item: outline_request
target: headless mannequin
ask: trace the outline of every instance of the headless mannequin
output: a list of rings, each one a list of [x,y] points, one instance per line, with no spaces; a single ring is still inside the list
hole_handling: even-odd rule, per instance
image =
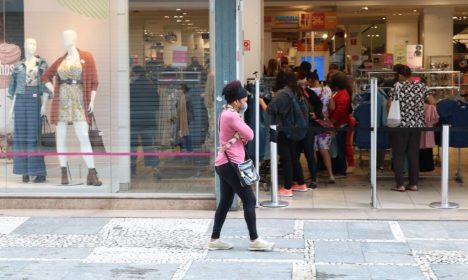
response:
[[[73,30],[67,30],[63,32],[63,38],[64,46],[67,52],[66,58],[65,59],[67,62],[80,61],[80,56],[76,46],[77,33]],[[87,121],[74,121],[73,124],[75,132],[80,142],[81,152],[86,153],[92,153],[93,151],[90,142],[88,132],[89,127]],[[67,140],[67,122],[59,121],[56,127],[56,135],[57,153],[64,153],[68,152],[66,140]],[[89,170],[95,168],[94,160],[94,156],[90,155],[84,155],[83,158]],[[94,109],[94,102],[96,91],[92,91],[90,101],[87,108],[87,113],[93,113]],[[67,156],[59,155],[59,162],[62,169],[67,167]],[[49,82],[44,85],[52,92],[54,92],[53,84]],[[68,179],[66,182],[62,181],[62,184],[68,184]],[[94,184],[97,186],[101,184]]]

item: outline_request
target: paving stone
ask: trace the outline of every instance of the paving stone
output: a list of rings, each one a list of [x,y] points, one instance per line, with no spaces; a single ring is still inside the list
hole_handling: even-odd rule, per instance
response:
[[[410,250],[406,244],[398,243],[361,243],[361,249],[364,255],[365,263],[380,263],[403,264],[416,264],[414,257],[411,254]]]
[[[467,264],[461,265],[463,264],[433,264],[435,265],[431,265],[432,270],[434,274],[439,278],[437,279],[450,280],[456,280],[467,279],[468,264],[467,266]]]
[[[28,220],[28,217],[0,217],[0,234],[9,234],[22,224],[27,220]]]
[[[321,240],[346,239],[363,239],[386,240],[393,240],[394,237],[388,222],[350,222],[344,221],[334,222],[306,221],[304,227],[304,237],[307,239]]]
[[[334,263],[362,263],[365,261],[363,253],[361,248],[361,244],[354,242],[323,242],[319,241],[315,243],[315,262]]]
[[[421,221],[415,222],[403,221],[399,223],[404,233],[407,238],[443,238],[464,239],[468,239],[468,231],[466,230],[468,227],[468,222],[464,221]]]
[[[320,264],[316,265],[317,275],[317,280],[333,279],[348,280],[380,279],[391,280],[399,280],[403,279],[408,280],[424,280],[426,279],[417,266],[386,266],[382,265],[374,266],[368,266],[348,264],[338,265],[325,265]]]
[[[295,239],[273,238],[268,238],[265,240],[272,242],[276,243],[275,244],[274,248],[289,249],[296,249],[300,250],[305,248],[305,243],[303,239]],[[247,248],[249,244],[249,238],[223,238],[224,241],[231,243],[236,247],[239,248]],[[207,243],[209,238],[206,238]]]
[[[221,262],[193,262],[186,274],[183,280],[197,280],[201,279],[208,280],[217,280],[221,279],[226,280],[236,280],[240,279],[247,280],[260,280],[283,279],[291,279],[293,266],[292,264],[284,263],[234,262],[229,262],[225,263]]]
[[[43,279],[52,280],[62,280],[68,272],[64,270],[49,270],[46,268],[39,270],[26,270],[18,271],[8,279],[11,280],[45,280]]]
[[[102,228],[102,227],[108,223],[110,219],[106,218],[59,218],[55,217],[51,218],[37,217],[32,217],[26,221],[12,233],[23,235],[32,234],[80,234],[97,234]]]
[[[304,253],[298,252],[294,252],[282,251],[278,249],[275,249],[272,251],[265,252],[261,251],[249,251],[246,246],[242,247],[235,247],[230,250],[224,250],[208,251],[206,258],[207,259],[223,260],[230,259],[241,259],[264,260],[278,260],[291,261],[295,260],[299,261],[303,261],[304,257]]]
[[[159,265],[138,265],[134,264],[130,265],[124,264],[82,264],[69,271],[62,280],[95,280],[97,279],[102,280],[125,279],[171,279],[178,266],[169,264]]]
[[[294,227],[295,221],[293,220],[262,219],[258,219],[257,222],[257,232],[260,237],[283,237],[289,235],[294,234]],[[226,219],[222,229],[221,236],[248,236],[248,231],[246,223],[244,219]],[[211,236],[212,223],[211,223],[206,234]]]
[[[0,258],[5,259],[63,259],[83,259],[87,257],[93,250],[92,248],[51,248],[46,247],[42,248],[0,248]]]
[[[450,240],[452,241],[444,240],[409,240],[408,243],[409,247],[414,250],[427,251],[435,250],[448,251],[463,251],[468,252],[468,241],[462,241]]]

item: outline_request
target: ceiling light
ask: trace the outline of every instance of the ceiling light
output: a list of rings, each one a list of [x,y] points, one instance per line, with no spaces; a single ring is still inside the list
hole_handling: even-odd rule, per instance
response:
[[[398,13],[398,16],[402,16],[402,14],[400,13]]]
[[[186,11],[185,13],[184,11],[183,15],[187,15]]]
[[[323,40],[324,39],[327,39],[328,37],[328,33],[327,35],[326,33],[322,35]]]
[[[186,25],[193,26],[193,23],[189,23]]]
[[[383,17],[380,19],[385,20],[386,20],[386,17]]]
[[[181,16],[180,14],[179,18],[183,18],[182,14]]]
[[[168,19],[169,18],[171,17],[169,16],[164,16],[164,18]]]
[[[182,20],[178,20],[175,22],[182,22]]]
[[[178,18],[178,16],[174,16],[174,18]]]
[[[457,17],[455,16],[453,16],[452,19],[457,19]]]
[[[416,8],[415,10],[414,8],[413,12],[417,12]]]
[[[364,6],[360,8],[362,9],[360,10],[365,10],[366,11],[370,9],[366,6]]]
[[[185,22],[190,22],[190,20],[188,19],[186,19]]]
[[[177,8],[176,11],[181,11],[181,9],[179,8]]]

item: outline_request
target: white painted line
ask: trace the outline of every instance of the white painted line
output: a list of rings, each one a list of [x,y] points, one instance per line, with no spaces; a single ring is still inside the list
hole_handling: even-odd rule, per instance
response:
[[[30,218],[28,217],[0,217],[0,234],[4,234],[7,235],[11,233],[15,230],[27,220]]]
[[[394,221],[390,221],[389,224],[390,227],[396,241],[401,242],[406,242],[406,238],[398,222]]]
[[[184,278],[192,263],[192,261],[187,261],[180,265],[177,270],[174,274],[172,278],[172,280],[180,280],[184,279]]]

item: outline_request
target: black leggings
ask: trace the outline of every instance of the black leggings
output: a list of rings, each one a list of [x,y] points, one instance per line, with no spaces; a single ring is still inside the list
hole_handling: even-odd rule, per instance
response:
[[[227,214],[233,202],[234,195],[237,194],[243,202],[244,216],[249,232],[250,239],[254,240],[258,238],[256,226],[256,212],[255,214],[256,200],[255,195],[250,187],[242,187],[234,170],[230,163],[227,163],[223,165],[215,167],[216,172],[219,176],[220,180],[220,199],[219,204],[216,210],[214,223],[211,237],[214,239],[218,239]]]

